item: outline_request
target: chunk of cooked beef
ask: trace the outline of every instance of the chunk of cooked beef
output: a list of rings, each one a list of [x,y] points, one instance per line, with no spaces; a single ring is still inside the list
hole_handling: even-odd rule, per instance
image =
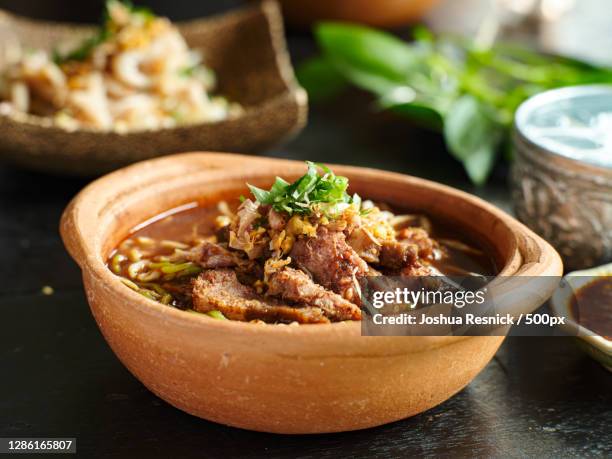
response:
[[[407,241],[395,241],[389,240],[382,243],[380,254],[380,264],[385,267],[392,269],[399,270],[407,266],[410,266],[418,261],[418,246]]]
[[[431,269],[422,264],[419,255],[419,246],[409,240],[401,240],[399,241],[387,241],[383,242],[380,254],[380,264],[385,267],[399,272],[405,276],[431,275]]]
[[[314,282],[307,274],[300,270],[286,267],[270,275],[268,282],[268,295],[279,297],[286,301],[315,306],[323,310],[326,316],[335,320],[361,320],[361,311],[359,307],[335,293]]]
[[[436,244],[425,229],[417,227],[408,227],[399,231],[396,238],[401,241],[416,245],[418,249],[418,257],[422,259],[428,259],[433,257],[433,252]]]
[[[222,245],[206,241],[204,241],[196,246],[191,252],[188,258],[199,265],[206,269],[219,268],[224,268],[236,266],[237,262],[237,255]]]
[[[259,320],[272,323],[277,322],[328,323],[328,319],[319,307],[295,307],[279,303],[272,300],[264,300],[252,287],[241,284],[233,270],[229,269],[215,269],[202,272],[193,282],[193,306],[196,311],[203,312],[218,310],[228,319],[244,321]]]
[[[295,261],[298,267],[311,274],[316,282],[342,296],[346,299],[358,304],[360,300],[358,294],[360,278],[368,274],[368,264],[358,256],[356,252],[347,244],[345,234],[339,231],[331,231],[323,226],[319,226],[316,237],[301,237],[294,244],[290,254],[291,259]]]

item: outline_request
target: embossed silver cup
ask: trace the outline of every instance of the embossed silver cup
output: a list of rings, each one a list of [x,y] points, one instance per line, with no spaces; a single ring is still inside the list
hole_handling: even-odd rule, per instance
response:
[[[516,214],[520,220],[552,244],[561,255],[567,268],[572,269],[586,268],[612,260],[612,86],[603,85],[569,87],[545,92],[529,99],[517,110],[513,140],[515,158],[511,173],[512,195]]]

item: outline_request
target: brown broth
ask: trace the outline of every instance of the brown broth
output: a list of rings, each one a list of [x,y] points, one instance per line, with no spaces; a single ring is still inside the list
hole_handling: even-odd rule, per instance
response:
[[[571,307],[571,314],[580,325],[603,337],[608,340],[612,340],[612,276],[605,276],[595,280],[578,289],[572,300]]]
[[[195,202],[193,207],[169,215],[165,217],[155,219],[152,223],[144,225],[139,225],[136,230],[132,231],[129,237],[149,237],[155,239],[165,239],[189,243],[199,236],[208,236],[214,233],[214,219],[220,213],[216,205],[199,205]],[[238,206],[232,206],[233,211]]]

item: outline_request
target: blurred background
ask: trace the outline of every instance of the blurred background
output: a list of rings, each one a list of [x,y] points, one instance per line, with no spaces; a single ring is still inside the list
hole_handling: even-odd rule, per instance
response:
[[[481,33],[499,34],[503,38],[517,39],[530,42],[546,51],[568,55],[601,64],[612,64],[612,37],[611,20],[609,12],[610,3],[605,0],[462,0],[458,1],[444,0],[428,15],[427,20],[434,29],[455,32],[470,35]]]
[[[303,29],[314,19],[342,19],[365,22],[372,25],[396,28],[421,19],[435,30],[453,32],[472,36],[478,33],[489,34],[491,38],[497,35],[532,42],[551,52],[563,53],[602,64],[612,64],[612,30],[609,13],[610,2],[606,0],[384,0],[375,2],[367,0],[283,0],[284,6],[292,24]],[[103,0],[59,0],[31,1],[0,0],[0,8],[36,18],[76,22],[98,22],[104,4]],[[135,3],[149,6],[153,10],[174,20],[182,20],[203,16],[242,5],[246,1],[234,0],[195,1],[185,0],[143,0]]]
[[[375,2],[367,0],[283,0],[284,6],[290,22],[303,30],[311,21],[319,19],[342,19],[364,22],[371,25],[395,28],[421,20],[437,31],[446,31],[473,36],[478,33],[528,41],[537,45],[548,51],[567,54],[602,64],[612,64],[612,29],[608,12],[610,5],[608,0],[385,0]],[[33,1],[0,0],[0,8],[36,18],[75,22],[98,22],[104,4],[103,0],[55,0]],[[238,0],[193,1],[187,0],[143,0],[135,3],[148,6],[154,11],[175,20],[183,20],[207,15],[242,5],[247,2]]]

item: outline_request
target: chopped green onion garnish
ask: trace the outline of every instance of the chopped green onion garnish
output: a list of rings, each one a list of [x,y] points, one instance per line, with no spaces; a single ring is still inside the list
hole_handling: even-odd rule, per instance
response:
[[[307,173],[294,182],[289,183],[278,176],[269,191],[250,185],[249,188],[256,200],[261,204],[270,205],[277,211],[289,214],[303,214],[308,215],[316,211],[320,211],[331,216],[339,214],[354,202],[359,204],[361,200],[357,195],[351,196],[347,193],[348,181],[347,177],[337,176],[325,165],[307,162],[308,168]],[[319,176],[319,168],[324,174]]]

